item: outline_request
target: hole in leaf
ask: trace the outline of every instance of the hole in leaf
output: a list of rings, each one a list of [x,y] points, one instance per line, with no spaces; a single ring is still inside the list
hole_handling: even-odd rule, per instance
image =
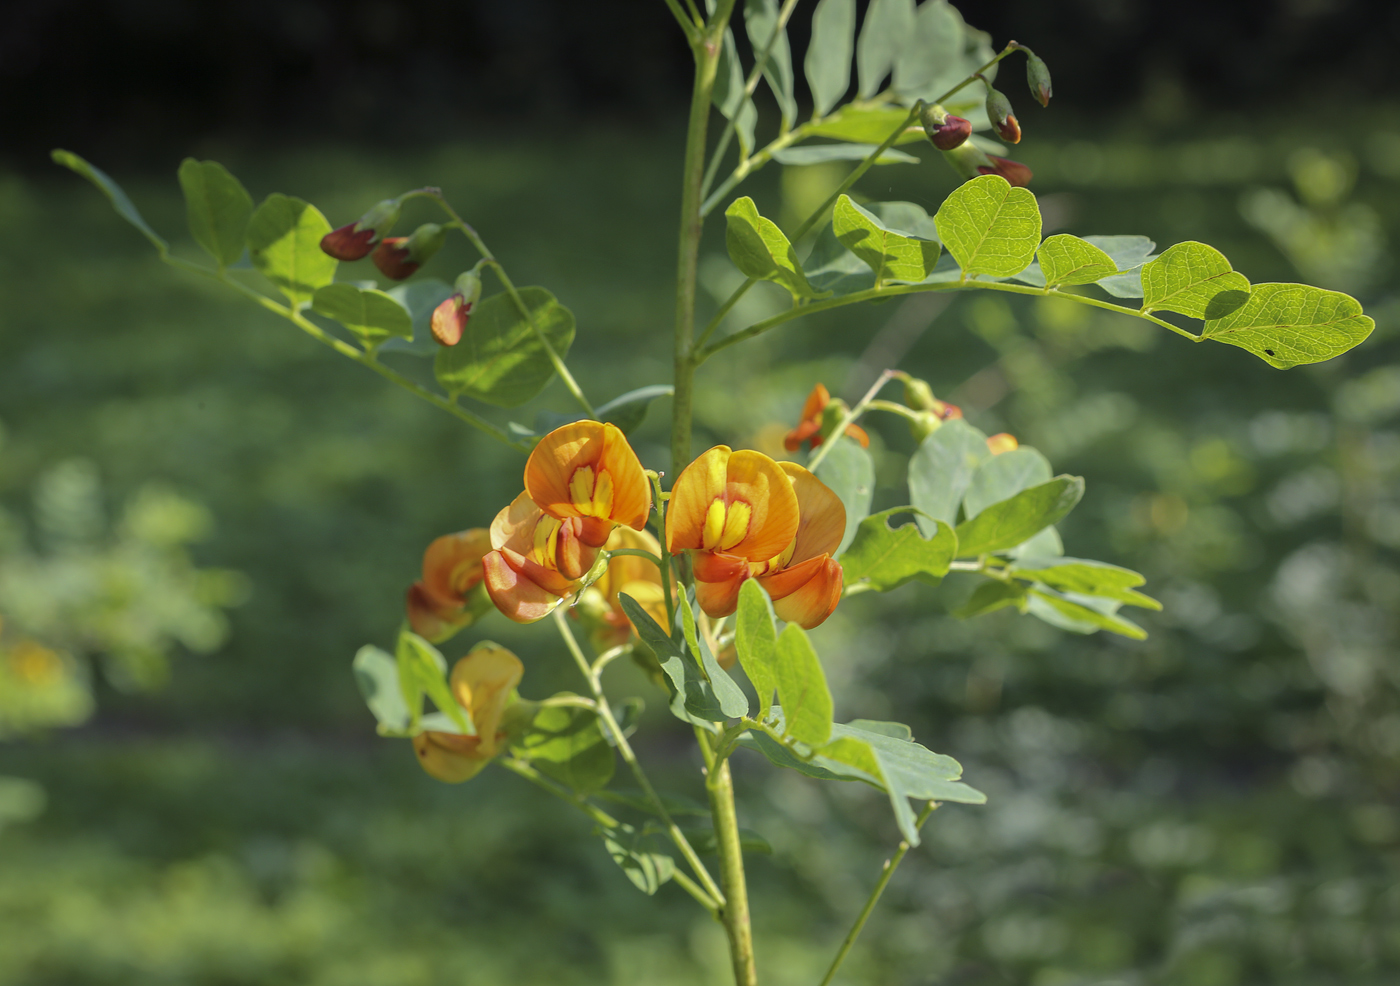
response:
[[[1266,349],[1265,351],[1266,355],[1273,357],[1276,353],[1271,349]]]

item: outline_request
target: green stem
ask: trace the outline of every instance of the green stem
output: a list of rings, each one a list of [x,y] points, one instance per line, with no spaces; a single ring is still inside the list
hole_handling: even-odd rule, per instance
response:
[[[565,607],[561,606],[554,610],[555,621],[566,646],[584,677],[596,702],[598,716],[613,739],[614,745],[631,771],[655,813],[662,821],[667,833],[697,877],[712,901],[719,907],[724,907],[725,897],[685,836],[674,821],[640,765],[624,733],[613,714],[602,688],[600,679],[588,662],[568,625]]]
[[[728,937],[736,986],[757,986],[757,975],[744,867],[731,772],[728,760],[716,758],[706,734],[697,732],[707,763],[706,785],[716,837],[722,884],[727,902],[720,912]]]
[[[873,385],[857,404],[846,411],[830,434],[807,464],[807,469],[814,473],[843,435],[847,426],[869,407],[881,388],[893,378],[894,371],[886,369],[877,378]]]
[[[1195,342],[1201,341],[1201,337],[1151,314],[1084,295],[1063,292],[1052,288],[1040,288],[1003,282],[969,281],[929,284],[888,285],[795,307],[752,325],[697,350],[695,356],[697,363],[702,363],[716,353],[730,346],[761,334],[788,321],[807,315],[879,298],[924,292],[981,289],[1039,297],[1056,297],[1147,320]]]
[[[696,22],[682,9],[678,0],[665,0],[668,7],[672,12],[688,41],[693,43],[694,39],[698,36],[699,30]]]
[[[666,630],[668,634],[673,632],[676,603],[673,597],[673,572],[672,557],[668,548],[665,530],[665,507],[666,499],[660,484],[661,474],[648,469],[647,474],[653,488],[655,508],[657,512],[658,541],[660,553],[660,573],[667,618]]]
[[[499,441],[519,451],[530,452],[531,445],[513,438],[503,429],[449,399],[427,389],[384,365],[373,355],[329,334],[302,315],[298,309],[283,305],[224,273],[162,252],[161,260],[174,267],[209,277],[241,293],[260,306],[288,320],[317,341],[373,371],[382,377]]]
[[[902,840],[894,854],[885,861],[881,875],[863,909],[845,938],[836,956],[819,986],[829,986],[841,964],[845,959],[874,909],[900,863],[911,847],[907,840]],[[937,802],[929,801],[915,822],[915,830],[920,830],[931,814],[939,806]]]

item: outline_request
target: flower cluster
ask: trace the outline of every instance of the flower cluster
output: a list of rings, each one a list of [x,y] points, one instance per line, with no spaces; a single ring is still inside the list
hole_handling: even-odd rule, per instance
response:
[[[483,588],[483,557],[491,548],[489,532],[481,527],[437,537],[425,550],[422,566],[422,577],[409,588],[406,600],[406,612],[410,626],[415,633],[434,643],[441,642],[472,623],[492,605]]]

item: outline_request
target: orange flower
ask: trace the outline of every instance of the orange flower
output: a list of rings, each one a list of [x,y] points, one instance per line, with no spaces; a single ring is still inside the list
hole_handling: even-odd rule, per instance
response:
[[[822,431],[824,412],[831,399],[827,388],[821,383],[817,383],[805,401],[798,425],[785,436],[784,447],[789,451],[797,451],[804,442],[810,441],[812,449],[817,447],[823,442]],[[867,433],[857,425],[849,424],[846,428],[846,434],[860,443],[864,447],[869,448],[869,438]]]
[[[626,643],[632,627],[619,602],[619,594],[625,593],[635,599],[658,624],[665,627],[667,622],[663,586],[658,565],[647,558],[631,555],[621,555],[609,558],[605,572],[592,585],[602,595],[607,607],[601,618],[610,630],[605,634],[609,647]],[[638,549],[660,555],[660,545],[648,531],[634,531],[625,527],[617,527],[605,545],[605,550]]]
[[[476,775],[501,750],[505,736],[501,728],[503,715],[523,674],[523,665],[512,652],[495,644],[481,643],[456,663],[448,681],[455,700],[470,714],[477,733],[475,736],[426,731],[413,738],[413,746],[421,766],[431,776],[448,783],[460,783]]]
[[[545,514],[527,492],[521,494],[493,520],[490,532],[492,550],[483,557],[484,583],[492,601],[501,612],[515,622],[530,623],[546,617],[564,597],[577,589],[579,579],[593,566],[598,549],[582,543],[584,519],[575,517],[564,520]]]
[[[532,452],[525,467],[525,490],[545,514],[560,521],[580,520],[579,535],[585,545],[596,549],[606,542],[615,524],[624,524],[635,530],[642,530],[651,510],[651,489],[644,470],[622,431],[613,425],[594,421],[581,421],[559,427],[544,437]]]
[[[435,643],[445,640],[461,629],[471,624],[479,614],[479,607],[470,604],[468,596],[483,580],[482,558],[492,547],[487,529],[474,528],[436,538],[425,551],[422,566],[422,578],[408,590],[406,602],[407,617],[414,632]]]
[[[1018,448],[1018,441],[1014,436],[1008,433],[1001,433],[987,437],[988,448],[993,456]]]

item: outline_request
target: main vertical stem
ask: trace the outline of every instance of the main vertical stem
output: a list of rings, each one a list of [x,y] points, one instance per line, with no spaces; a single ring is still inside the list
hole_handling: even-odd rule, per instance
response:
[[[732,776],[727,758],[715,766],[711,766],[706,782],[717,840],[721,886],[727,900],[721,914],[728,937],[736,986],[758,986],[743,858],[736,813]]]

